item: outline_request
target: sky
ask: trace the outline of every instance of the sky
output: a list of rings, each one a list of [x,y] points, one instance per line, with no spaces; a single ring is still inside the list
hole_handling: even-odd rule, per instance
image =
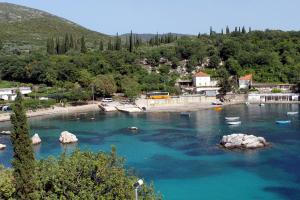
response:
[[[191,34],[208,33],[211,25],[215,31],[219,32],[228,25],[232,30],[236,26],[241,26],[250,27],[254,30],[274,29],[289,30],[300,30],[300,0],[6,0],[4,1],[0,0],[0,2],[5,2],[18,4],[46,11],[72,21],[92,30],[108,34],[114,35],[118,32],[120,34],[127,33],[131,30],[136,33],[165,33],[169,32],[178,33]]]

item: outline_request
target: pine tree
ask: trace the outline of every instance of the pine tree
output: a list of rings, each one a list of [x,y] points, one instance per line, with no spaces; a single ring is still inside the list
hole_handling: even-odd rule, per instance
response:
[[[99,51],[103,51],[104,49],[104,45],[102,39],[99,44]]]
[[[82,53],[86,53],[87,51],[87,49],[85,43],[85,39],[83,35],[81,38],[81,50],[80,48],[81,52]]]
[[[133,36],[132,29],[130,34],[129,41],[129,52],[132,52],[133,50]]]
[[[238,32],[241,33],[241,29],[242,28],[238,27]]]
[[[47,41],[47,53],[51,55],[55,54],[56,53],[55,48],[55,46],[53,38],[49,38]]]
[[[17,91],[17,95],[13,109],[13,113],[11,116],[11,122],[13,126],[13,130],[11,136],[11,140],[13,147],[14,152],[12,164],[13,168],[14,168],[13,173],[16,192],[16,199],[23,199],[21,200],[33,199],[34,187],[35,189],[34,175],[35,159],[31,140],[29,136],[29,128],[27,122],[27,120],[22,98],[20,91]]]
[[[221,30],[221,35],[223,35],[224,34],[223,27]]]

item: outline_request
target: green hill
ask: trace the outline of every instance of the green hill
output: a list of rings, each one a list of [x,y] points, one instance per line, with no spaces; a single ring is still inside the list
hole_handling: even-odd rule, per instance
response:
[[[91,45],[96,41],[102,40],[106,40],[109,36],[93,31],[87,29],[77,24],[70,21],[53,15],[43,11],[13,4],[7,3],[0,3],[0,40],[4,44],[4,48],[9,49],[17,48],[22,49],[35,49],[41,47],[45,47],[45,45],[47,38],[60,36],[63,37],[66,33],[70,33],[75,37],[80,37],[83,35],[85,36],[89,45]]]

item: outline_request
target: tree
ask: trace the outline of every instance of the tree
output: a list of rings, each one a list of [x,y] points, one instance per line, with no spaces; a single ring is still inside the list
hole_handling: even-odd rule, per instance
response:
[[[232,91],[233,84],[231,80],[230,79],[230,75],[226,69],[222,67],[222,68],[219,69],[217,73],[219,77],[218,86],[219,84],[220,89],[219,91],[221,95],[227,95],[225,94],[229,92]]]
[[[117,90],[117,86],[114,80],[113,76],[109,75],[98,75],[93,82],[94,87],[95,85],[95,90],[96,94],[97,94],[101,96],[112,96]]]
[[[220,60],[219,56],[215,55],[212,55],[209,60],[209,66],[212,68],[217,68],[219,65],[221,60]]]
[[[233,58],[229,58],[225,63],[225,66],[228,72],[233,75],[239,75],[239,74],[242,69],[238,61]]]
[[[81,38],[81,50],[80,48],[81,52],[82,53],[86,53],[87,51],[86,44],[85,43],[85,39],[83,35]]]
[[[23,104],[22,95],[18,90],[17,95],[13,109],[13,113],[11,116],[11,121],[13,126],[13,130],[11,136],[11,141],[13,146],[14,154],[13,158],[12,165],[14,169],[13,174],[15,180],[16,198],[25,200],[29,199],[33,199],[35,186],[34,175],[35,161],[33,149],[31,140],[29,136],[29,128],[27,123],[27,119],[25,111]]]
[[[226,35],[229,34],[230,34],[230,30],[228,26],[226,26]]]
[[[65,53],[69,51],[70,49],[70,42],[69,35],[66,33],[64,40],[64,45]]]
[[[121,40],[118,34],[118,32],[115,39],[115,48],[114,49],[118,51],[121,50]]]
[[[133,78],[126,77],[121,80],[121,86],[122,90],[124,93],[128,98],[133,99],[137,97],[141,92],[141,88],[139,83]]]
[[[99,51],[103,51],[104,49],[104,45],[102,40],[101,39],[99,46]]]
[[[49,38],[47,41],[47,53],[51,55],[55,54],[56,53],[55,46],[53,38]]]
[[[132,30],[131,30],[129,38],[129,52],[132,52],[133,50],[133,35]]]
[[[242,28],[242,33],[245,34],[246,32],[246,30],[244,26]]]

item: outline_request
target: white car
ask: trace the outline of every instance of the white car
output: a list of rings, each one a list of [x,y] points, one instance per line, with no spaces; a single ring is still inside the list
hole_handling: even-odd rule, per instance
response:
[[[105,98],[101,100],[103,101],[101,102],[113,102],[113,99],[111,98]]]

